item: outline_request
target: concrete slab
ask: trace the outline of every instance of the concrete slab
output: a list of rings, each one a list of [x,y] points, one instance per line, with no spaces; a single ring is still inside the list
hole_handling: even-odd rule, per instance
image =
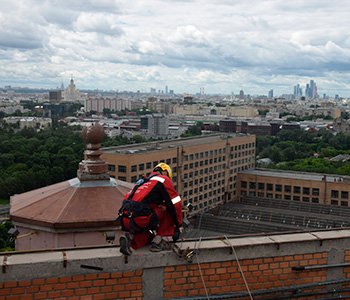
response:
[[[334,231],[329,231],[313,232],[312,234],[320,239],[328,239],[345,238],[349,238],[350,236],[350,230],[338,230]]]
[[[273,241],[277,243],[282,243],[295,242],[310,241],[317,240],[317,238],[309,233],[297,233],[295,234],[290,234],[278,235],[270,236],[269,238]]]

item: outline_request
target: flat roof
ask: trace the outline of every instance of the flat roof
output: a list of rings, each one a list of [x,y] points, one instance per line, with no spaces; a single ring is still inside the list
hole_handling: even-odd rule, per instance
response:
[[[224,140],[228,137],[229,138],[250,136],[254,135],[242,134],[227,134],[221,133],[219,134],[214,134],[185,138],[159,141],[144,143],[127,145],[101,148],[104,153],[113,153],[132,154],[153,151],[163,150],[173,148],[180,146],[193,146],[203,144],[209,144]]]
[[[297,172],[278,170],[256,169],[250,169],[243,171],[242,171],[238,173],[260,176],[278,177],[280,178],[297,179],[306,180],[321,181],[325,178],[327,182],[341,182],[345,179],[350,182],[350,176],[346,176],[334,174],[309,173],[305,172]]]

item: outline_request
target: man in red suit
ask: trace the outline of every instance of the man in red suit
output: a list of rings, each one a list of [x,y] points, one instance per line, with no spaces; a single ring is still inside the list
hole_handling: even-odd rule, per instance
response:
[[[172,171],[168,164],[163,163],[159,163],[154,169],[148,178],[145,178],[138,181],[130,192],[125,195],[122,207],[119,212],[119,217],[122,228],[126,234],[120,238],[120,252],[125,255],[129,255],[133,252],[130,247],[137,249],[151,243],[150,251],[160,251],[170,248],[169,243],[161,237],[172,236],[173,242],[178,239],[182,230],[182,205],[180,197],[174,188],[172,181]]]

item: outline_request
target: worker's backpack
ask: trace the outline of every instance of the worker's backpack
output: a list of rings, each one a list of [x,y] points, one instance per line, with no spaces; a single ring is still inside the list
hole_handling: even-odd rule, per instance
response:
[[[136,183],[129,195],[127,199],[123,201],[121,208],[119,210],[117,221],[119,221],[123,231],[131,232],[132,234],[150,230],[152,231],[158,228],[159,222],[158,218],[156,214],[149,204],[144,203],[139,201],[132,200],[133,195],[139,187],[150,179],[154,175],[147,178],[140,178]]]

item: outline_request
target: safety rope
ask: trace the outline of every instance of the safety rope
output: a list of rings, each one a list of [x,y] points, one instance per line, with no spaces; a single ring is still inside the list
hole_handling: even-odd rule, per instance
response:
[[[201,268],[199,260],[199,256],[197,251],[195,247],[194,249],[195,253],[198,267],[202,282],[202,283],[204,287],[207,299],[209,300],[209,296],[207,288],[205,283],[203,274]],[[201,236],[198,244],[198,249],[199,247],[200,246],[202,237]],[[196,248],[196,245],[195,246]]]
[[[248,293],[251,300],[253,300],[253,298],[247,282],[243,271],[240,264],[237,254],[234,247],[233,246],[225,234],[224,236],[228,243],[230,245],[235,256],[236,261],[240,271],[241,275],[243,279]]]

